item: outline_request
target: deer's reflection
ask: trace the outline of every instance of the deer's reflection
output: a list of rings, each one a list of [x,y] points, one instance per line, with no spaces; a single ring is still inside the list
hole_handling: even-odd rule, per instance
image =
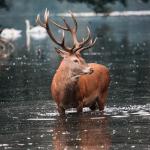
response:
[[[53,137],[53,145],[55,150],[67,149],[71,149],[75,148],[78,149],[91,150],[89,149],[96,150],[109,150],[111,145],[111,137],[107,129],[108,120],[106,116],[97,117],[81,116],[72,116],[74,117],[66,118],[58,118],[57,126],[55,127]]]

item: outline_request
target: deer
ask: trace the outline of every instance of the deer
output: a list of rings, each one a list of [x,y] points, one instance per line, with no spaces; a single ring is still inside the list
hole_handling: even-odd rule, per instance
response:
[[[58,47],[55,47],[56,52],[62,57],[60,64],[53,77],[50,88],[52,97],[55,101],[57,105],[57,109],[60,115],[65,115],[66,109],[75,108],[79,114],[82,112],[84,107],[89,107],[93,112],[98,106],[99,111],[103,111],[105,106],[107,97],[110,80],[109,69],[105,66],[101,64],[91,63],[86,63],[85,59],[82,57],[81,52],[94,46],[96,42],[97,38],[92,39],[91,32],[87,25],[87,36],[81,40],[78,40],[77,34],[78,24],[75,16],[70,10],[69,13],[73,22],[73,26],[70,26],[64,17],[62,17],[63,25],[59,24],[52,19],[50,17],[49,11],[46,9],[44,14],[43,21],[41,21],[39,13],[37,16],[36,23],[45,28],[50,38]],[[58,40],[54,35],[50,27],[49,23],[50,23],[58,28],[62,31],[62,40]],[[72,47],[66,45],[65,38],[65,32],[70,33],[73,42]]]

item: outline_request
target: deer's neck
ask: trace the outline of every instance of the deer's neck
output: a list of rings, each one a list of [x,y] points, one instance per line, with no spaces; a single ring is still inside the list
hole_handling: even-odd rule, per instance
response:
[[[76,84],[78,80],[77,81],[77,77],[76,79],[73,74],[69,69],[68,67],[60,67],[62,68],[58,68],[57,73],[59,77],[59,81],[60,79],[63,84],[64,82],[64,85],[68,85],[66,84],[72,85]]]
[[[56,78],[57,86],[62,93],[64,93],[65,98],[67,96],[75,96],[75,92],[77,91],[78,86],[77,81],[78,83],[78,79],[76,77],[75,79],[72,73],[68,67],[67,65],[60,65],[60,66],[57,71],[56,74],[57,77]]]

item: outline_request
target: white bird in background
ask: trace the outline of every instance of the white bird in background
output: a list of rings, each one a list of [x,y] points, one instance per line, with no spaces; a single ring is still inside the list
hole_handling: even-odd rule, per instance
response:
[[[5,28],[5,30],[4,28],[0,34],[0,37],[5,39],[9,41],[14,41],[21,37],[21,32],[23,31],[12,28]]]
[[[47,37],[47,33],[45,29],[45,28],[42,27],[38,25],[36,26],[32,26],[30,25],[30,21],[29,20],[25,20],[26,26],[26,33],[30,35],[33,39],[37,40],[41,40],[46,38]]]

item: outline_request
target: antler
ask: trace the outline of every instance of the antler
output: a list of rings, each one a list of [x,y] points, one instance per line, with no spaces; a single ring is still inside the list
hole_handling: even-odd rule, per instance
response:
[[[71,11],[69,11],[73,20],[74,24],[74,27],[70,27],[69,25],[63,17],[62,18],[62,19],[64,23],[64,25],[63,26],[56,23],[56,22],[49,18],[49,12],[46,8],[45,12],[44,17],[44,23],[42,23],[41,19],[40,21],[40,16],[38,13],[37,17],[36,22],[41,26],[45,28],[48,34],[53,41],[54,42],[58,45],[64,49],[62,50],[64,50],[71,53],[80,52],[83,50],[87,49],[91,47],[95,44],[97,37],[94,41],[94,42],[92,41],[90,29],[87,26],[87,32],[88,34],[85,40],[84,37],[80,43],[77,38],[77,33],[78,25],[75,17]],[[56,26],[61,29],[62,29],[62,41],[60,42],[55,39],[53,34],[50,29],[49,25],[49,21]],[[73,41],[73,47],[71,48],[65,46],[65,35],[64,31],[69,31],[71,33]]]
[[[71,49],[65,46],[65,34],[63,29],[62,32],[62,41],[60,42],[57,40],[55,38],[52,32],[51,31],[50,27],[49,26],[49,20],[54,24],[56,25],[56,24],[53,20],[49,19],[49,11],[46,9],[44,15],[44,23],[41,21],[39,13],[37,16],[36,22],[41,26],[45,28],[48,34],[53,41],[55,43],[61,47],[65,50],[69,52],[73,49]],[[60,29],[60,24],[59,27]]]

